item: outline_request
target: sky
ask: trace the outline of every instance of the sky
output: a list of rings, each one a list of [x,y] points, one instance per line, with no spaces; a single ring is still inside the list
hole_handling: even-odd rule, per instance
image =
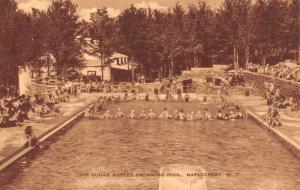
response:
[[[127,8],[132,4],[139,8],[147,8],[149,7],[153,9],[166,10],[170,7],[172,7],[178,2],[186,8],[189,4],[197,3],[199,0],[71,0],[78,5],[78,13],[81,19],[89,20],[90,13],[95,12],[97,8],[101,8],[104,6],[107,8],[108,12],[111,17],[117,17],[121,12],[123,10]],[[18,7],[26,12],[30,12],[32,8],[38,8],[36,9],[46,10],[51,3],[52,0],[16,0],[18,3]],[[213,9],[218,8],[220,4],[223,0],[205,0]]]

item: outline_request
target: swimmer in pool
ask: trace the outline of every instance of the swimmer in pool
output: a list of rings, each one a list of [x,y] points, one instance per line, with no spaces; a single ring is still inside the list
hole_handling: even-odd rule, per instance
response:
[[[133,110],[131,110],[131,112],[128,117],[131,119],[135,119],[136,118],[135,111]]]
[[[114,117],[119,118],[124,117],[125,114],[122,112],[120,108],[119,107],[116,113],[116,116]]]
[[[244,115],[240,109],[240,108],[237,104],[234,109],[236,114],[236,118],[239,119],[243,118],[244,116]]]
[[[212,115],[208,110],[209,109],[205,108],[204,112],[203,116],[204,114],[204,119],[209,120],[213,120],[213,116]]]
[[[153,119],[157,118],[157,114],[152,111],[154,110],[150,109],[150,111],[147,115],[147,118],[152,119]]]
[[[102,116],[102,118],[107,119],[112,119],[113,118],[109,110],[107,110]]]
[[[231,110],[229,114],[229,119],[232,120],[236,120],[237,119],[237,115],[234,110]]]
[[[195,120],[202,120],[203,118],[203,116],[200,110],[196,112],[195,116]]]
[[[139,116],[140,119],[146,119],[147,117],[147,115],[144,110],[143,110],[141,114]]]
[[[173,118],[172,114],[169,113],[167,109],[168,108],[164,108],[164,111],[162,112],[161,113],[159,116],[160,119],[172,119]]]
[[[186,114],[184,114],[183,109],[181,109],[178,114],[179,120],[184,121],[186,120]]]
[[[203,103],[205,103],[206,105],[207,101],[207,97],[205,96],[203,96]]]
[[[179,120],[179,114],[177,110],[175,110],[173,116],[174,121],[175,120]]]
[[[192,121],[196,120],[195,113],[192,111],[191,113],[187,115],[187,119],[188,121]]]
[[[225,117],[221,110],[218,110],[218,112],[215,116],[216,119],[221,120],[225,119]]]

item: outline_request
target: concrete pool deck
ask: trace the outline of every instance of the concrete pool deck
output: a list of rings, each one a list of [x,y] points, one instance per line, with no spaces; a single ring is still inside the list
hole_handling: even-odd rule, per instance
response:
[[[26,126],[31,125],[33,128],[35,135],[39,138],[45,136],[60,125],[64,123],[69,121],[81,111],[89,105],[91,104],[99,97],[98,94],[84,94],[84,93],[77,96],[71,98],[69,102],[60,104],[60,111],[59,115],[53,117],[49,117],[43,118],[42,122],[34,123],[28,123],[30,122],[24,123],[22,127],[1,128],[0,131],[0,172],[1,170],[1,165],[10,157],[20,151],[26,142],[26,138],[24,134],[24,130]]]
[[[268,110],[269,106],[267,106],[266,101],[263,97],[259,96],[249,96],[247,97],[243,95],[233,95],[227,97],[228,100],[237,104],[244,108],[248,113],[250,115],[256,120],[265,126],[269,130],[273,133],[280,137],[283,142],[288,145],[295,154],[300,158],[300,119],[299,115],[294,117],[287,114],[286,110],[279,110],[280,120],[282,126],[275,127],[273,128],[268,126],[264,120],[264,117]]]

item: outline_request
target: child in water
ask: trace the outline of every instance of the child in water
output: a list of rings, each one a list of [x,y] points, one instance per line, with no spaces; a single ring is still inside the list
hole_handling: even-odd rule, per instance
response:
[[[203,118],[203,116],[200,110],[196,112],[195,116],[195,120],[202,120]]]
[[[204,112],[203,116],[204,114],[204,119],[209,120],[213,120],[213,116],[212,115],[208,110],[209,109],[205,108]]]
[[[139,116],[140,119],[147,119],[147,115],[144,110],[143,110],[141,114]]]
[[[136,117],[135,112],[134,110],[131,110],[131,112],[128,117],[128,118],[133,119],[137,118]]]
[[[124,117],[124,113],[122,112],[120,108],[119,107],[116,113],[116,116],[114,117],[119,118]]]
[[[109,110],[107,110],[102,116],[102,118],[107,119],[112,119],[113,118]]]
[[[195,121],[196,120],[195,113],[192,111],[191,113],[187,115],[187,120],[190,121]]]
[[[179,120],[184,121],[187,119],[186,116],[186,114],[184,114],[183,109],[181,109],[178,114],[178,116]]]
[[[218,112],[215,117],[216,119],[221,120],[225,119],[225,115],[223,114],[221,110],[218,110]]]
[[[150,111],[147,115],[147,118],[152,119],[158,118],[157,117],[156,112],[155,114],[151,108]]]

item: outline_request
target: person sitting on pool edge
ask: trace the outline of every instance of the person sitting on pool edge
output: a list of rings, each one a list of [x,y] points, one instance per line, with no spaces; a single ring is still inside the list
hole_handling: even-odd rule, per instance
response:
[[[116,116],[114,117],[119,118],[124,117],[124,113],[122,112],[120,108],[119,107],[116,113]]]
[[[150,109],[150,111],[147,115],[147,118],[152,119],[153,119],[157,118],[157,114],[152,111],[154,110]]]
[[[139,116],[139,119],[147,119],[147,115],[143,109],[142,112]]]
[[[27,126],[25,129],[24,133],[25,133],[27,141],[25,145],[25,147],[36,147],[38,146],[38,142],[37,138],[36,138],[34,133],[32,129],[32,126]]]
[[[270,118],[271,116],[271,124],[270,122],[271,127],[280,126],[281,126],[281,124],[279,120],[279,114],[277,109],[276,108],[272,108],[271,111]]]

